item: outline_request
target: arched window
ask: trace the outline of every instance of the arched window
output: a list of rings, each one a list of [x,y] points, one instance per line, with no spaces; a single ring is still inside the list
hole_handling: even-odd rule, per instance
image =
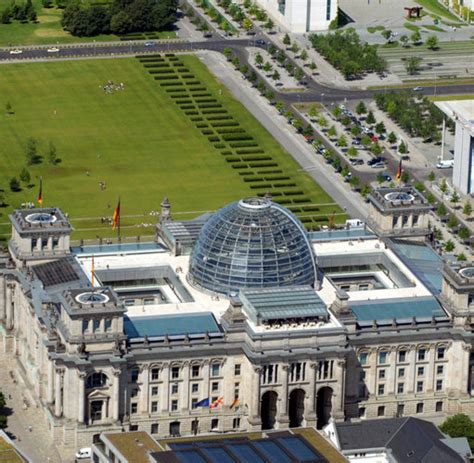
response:
[[[107,377],[104,373],[100,372],[93,372],[87,379],[86,386],[87,388],[91,388],[102,387],[107,385]]]

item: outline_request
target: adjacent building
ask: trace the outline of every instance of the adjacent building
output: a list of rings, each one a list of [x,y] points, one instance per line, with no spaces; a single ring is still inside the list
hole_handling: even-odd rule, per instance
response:
[[[379,236],[368,227],[308,233],[291,211],[265,198],[252,198],[232,203],[217,212],[186,222],[172,221],[169,201],[165,202],[155,242],[70,247],[71,227],[62,211],[55,208],[16,211],[11,215],[12,237],[0,260],[0,312],[2,347],[18,359],[20,373],[42,409],[56,442],[76,448],[87,447],[104,432],[145,431],[155,438],[310,427],[324,428],[332,422],[405,416],[442,417],[459,412],[474,413],[472,359],[474,296],[474,269],[468,264],[453,266],[444,264],[436,253],[417,237],[415,241],[406,236]],[[425,229],[423,202],[417,195],[413,203],[416,213],[403,212],[411,227]],[[405,224],[404,219],[391,219],[388,224]],[[372,214],[375,224],[384,222]]]
[[[454,156],[453,179],[453,185],[461,192],[465,194],[470,194],[474,192],[474,100],[454,100],[435,103],[443,112],[455,122],[455,139]]]

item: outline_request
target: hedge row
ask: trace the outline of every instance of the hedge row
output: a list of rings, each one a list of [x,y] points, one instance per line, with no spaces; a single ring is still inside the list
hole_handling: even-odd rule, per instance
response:
[[[238,154],[257,154],[264,153],[264,150],[262,149],[240,149],[236,150],[237,155]]]
[[[259,146],[258,143],[254,142],[248,142],[242,141],[244,142],[233,142],[229,143],[229,146],[233,148],[254,147],[258,147]]]

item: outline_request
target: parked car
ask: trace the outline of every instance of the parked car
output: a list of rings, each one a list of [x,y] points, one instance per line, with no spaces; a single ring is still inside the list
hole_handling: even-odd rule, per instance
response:
[[[423,89],[423,87],[419,86],[417,86],[413,88],[413,91],[418,92],[422,91]]]
[[[8,53],[13,54],[21,54],[22,52],[22,50],[18,49],[13,49],[15,50],[10,50],[10,52]]]
[[[146,43],[145,41],[145,46],[148,47],[152,47],[156,46],[156,42],[154,41],[147,41]]]
[[[350,162],[353,166],[359,165],[363,165],[365,160],[361,159],[355,158],[357,159],[351,159]]]
[[[385,166],[386,165],[382,162],[378,162],[380,163],[377,163],[370,165],[370,167],[375,169],[378,168],[384,168]]]
[[[262,46],[266,45],[266,41],[262,39],[258,39],[254,41],[256,42],[255,43],[258,45],[262,45]]]
[[[378,163],[383,163],[384,159],[383,157],[379,156],[378,156],[371,159],[366,163],[370,166],[371,166]]]
[[[79,460],[86,459],[90,459],[92,454],[90,446],[89,448],[83,448],[79,449],[76,453],[75,458]]]
[[[392,178],[388,173],[382,173],[382,177],[383,176],[385,181],[388,182],[389,182],[393,179]]]
[[[446,169],[453,168],[454,164],[454,160],[442,160],[437,163],[436,166],[439,169]]]
[[[52,48],[48,48],[47,51],[49,53],[56,53],[60,51],[59,48],[55,47],[50,47]]]

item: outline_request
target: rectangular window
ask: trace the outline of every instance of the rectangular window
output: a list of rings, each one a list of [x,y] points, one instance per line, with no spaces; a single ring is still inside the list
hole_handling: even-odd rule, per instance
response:
[[[211,430],[217,430],[219,426],[219,420],[217,418],[213,418],[211,421]]]
[[[365,380],[366,378],[366,372],[367,371],[363,370],[361,371],[360,371],[359,375],[359,379],[361,382]]]
[[[197,383],[192,383],[192,388],[191,386],[192,393],[198,393],[199,391],[199,384]]]
[[[159,375],[160,371],[159,368],[153,368],[151,371],[151,380],[154,381],[158,380],[159,379]]]
[[[380,417],[384,416],[385,414],[385,407],[383,406],[379,406],[377,410],[377,416]]]
[[[111,331],[112,327],[112,320],[110,319],[105,319],[104,324],[104,328],[106,332]]]
[[[387,352],[385,351],[381,351],[383,352],[379,352],[378,359],[378,363],[381,364],[385,364],[387,361]]]
[[[234,367],[234,375],[236,376],[240,376],[241,374],[241,364],[236,364]]]
[[[416,413],[423,413],[424,405],[421,401],[420,403],[417,403],[416,408]]]
[[[178,379],[179,377],[179,372],[180,368],[178,367],[172,367],[171,372],[171,378],[174,379]]]
[[[368,360],[368,354],[364,352],[363,352],[359,354],[359,363],[362,365],[366,365]]]
[[[199,377],[200,375],[200,367],[197,365],[193,365],[192,368],[192,377],[195,378]]]
[[[361,418],[365,417],[366,410],[365,407],[360,407],[358,411],[358,415],[360,419]]]
[[[385,379],[385,369],[380,369],[378,373],[378,378],[381,379]]]
[[[157,423],[152,423],[151,428],[151,434],[158,434],[159,428],[159,424]]]
[[[379,384],[378,389],[378,395],[383,395],[385,391],[385,385],[383,384]]]
[[[436,391],[441,391],[443,388],[443,380],[437,380],[436,383]]]
[[[132,384],[133,383],[137,382],[139,374],[139,372],[138,368],[133,368],[135,369],[132,369],[130,374],[131,380]]]
[[[171,411],[177,411],[178,409],[178,400],[175,399],[171,401]]]
[[[216,363],[213,363],[211,369],[211,376],[215,377],[220,375],[220,364]]]
[[[135,388],[131,390],[131,398],[137,397],[138,395],[138,389]]]
[[[129,427],[129,431],[132,432],[138,431],[138,425],[135,424],[131,424]]]
[[[417,370],[417,376],[423,376],[425,371],[424,367],[418,367]]]
[[[436,374],[438,375],[442,375],[444,372],[444,366],[442,365],[437,365]]]
[[[237,381],[234,385],[234,399],[235,399],[239,398],[240,394],[240,383],[238,382]]]
[[[154,396],[158,395],[159,391],[158,387],[157,386],[153,386],[151,389],[151,395]]]
[[[93,322],[93,332],[97,332],[100,328],[100,320],[96,319],[94,319]]]
[[[211,385],[211,391],[214,392],[218,392],[219,390],[219,383],[217,382],[212,382]]]
[[[436,412],[442,412],[443,410],[443,402],[441,401],[437,401],[439,402],[436,402],[435,408]]]
[[[417,381],[416,386],[416,392],[423,392],[423,381]]]
[[[233,429],[239,429],[240,427],[240,418],[234,418],[233,421]]]
[[[136,403],[131,403],[130,412],[132,414],[136,414],[138,410],[138,404]]]
[[[196,409],[197,408],[196,405],[198,401],[198,398],[192,398],[191,405],[192,409]]]
[[[399,362],[405,362],[406,360],[406,356],[407,352],[404,350],[400,350],[398,354],[398,358]]]
[[[329,21],[330,21],[331,17],[331,0],[326,0],[326,20]]]
[[[171,394],[176,395],[174,394],[178,394],[178,390],[179,386],[178,384],[172,384],[171,389]]]
[[[156,401],[152,401],[151,406],[151,412],[154,413],[158,412],[158,402]]]
[[[404,392],[404,383],[398,383],[397,388],[397,393],[399,394],[403,394]]]
[[[445,347],[438,347],[437,352],[437,359],[440,360],[444,359],[445,357]]]
[[[419,349],[418,352],[418,361],[424,361],[426,356],[426,349]]]
[[[398,377],[401,378],[405,377],[405,368],[399,368],[398,373]]]
[[[83,318],[82,323],[82,332],[85,333],[88,331],[89,327],[89,320],[84,320]]]

